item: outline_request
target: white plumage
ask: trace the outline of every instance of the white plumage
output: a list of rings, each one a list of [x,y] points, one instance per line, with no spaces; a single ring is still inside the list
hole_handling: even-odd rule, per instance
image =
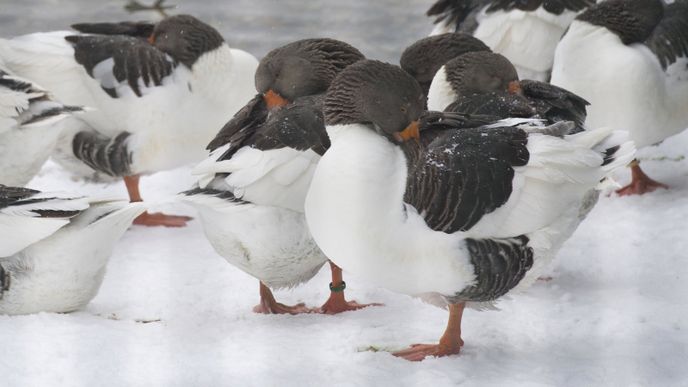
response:
[[[194,173],[202,176],[199,182],[201,187],[232,193],[237,200],[227,200],[210,193],[181,194],[180,199],[191,204],[198,210],[206,235],[217,252],[234,265],[259,279],[271,288],[291,287],[306,281],[314,276],[327,259],[314,242],[306,225],[303,210],[305,196],[320,156],[311,150],[299,151],[288,147],[263,151],[249,146],[241,148],[230,160],[216,161],[228,148],[229,144],[215,150],[210,157],[195,168]],[[213,177],[224,173],[230,173],[225,177]]]
[[[521,79],[530,79],[544,81],[548,79],[553,60],[554,52],[558,42],[577,13],[572,11],[564,11],[559,15],[548,12],[541,7],[533,11],[524,11],[516,9],[487,12],[488,4],[477,14],[476,19],[478,25],[472,35],[481,40],[495,52],[503,55],[509,59],[515,66]],[[456,26],[441,22],[434,29],[430,35],[456,31]]]
[[[528,273],[522,284],[532,282],[551,259],[560,245],[568,238],[580,221],[581,206],[602,178],[612,170],[624,165],[633,158],[634,148],[631,143],[622,141],[616,145],[622,146],[612,163],[603,166],[600,149],[620,139],[607,129],[558,138],[536,133],[529,134],[528,150],[531,156],[526,166],[515,168],[514,189],[507,203],[493,212],[485,215],[480,222],[466,232],[445,233],[431,230],[414,208],[403,203],[407,174],[406,159],[401,149],[362,124],[327,126],[332,145],[318,165],[306,201],[307,221],[314,238],[328,257],[346,270],[392,290],[412,295],[435,293],[451,296],[473,284],[475,276],[465,242],[466,238],[508,238],[526,234],[534,251],[534,267]],[[536,205],[535,200],[542,201],[543,206]]]
[[[161,86],[146,87],[140,82],[142,96],[138,98],[126,83],[117,83],[115,79],[109,79],[111,61],[105,60],[94,67],[94,79],[86,71],[84,67],[75,60],[73,47],[64,38],[68,35],[79,35],[72,32],[62,31],[26,35],[7,40],[0,40],[0,55],[12,71],[36,81],[50,89],[65,103],[93,106],[95,110],[80,117],[95,130],[111,138],[124,130],[133,134],[127,141],[127,147],[132,153],[132,174],[147,173],[176,167],[203,159],[206,155],[205,147],[226,121],[249,98],[254,95],[253,76],[258,63],[252,55],[240,50],[232,49],[225,44],[202,55],[190,69],[183,65],[177,66],[170,75],[164,78]],[[111,97],[101,88],[104,84],[114,86],[120,96],[116,99]]]
[[[50,93],[37,85],[25,79],[9,74],[0,59],[0,183],[12,186],[22,186],[29,182],[49,157],[59,137],[62,127],[60,121],[69,116],[72,111],[77,111],[82,109],[67,107],[54,100]]]
[[[11,205],[0,210],[0,226],[3,238],[0,262],[5,272],[9,274],[9,289],[3,292],[0,301],[0,314],[26,314],[40,312],[70,312],[85,306],[97,293],[104,277],[106,265],[114,245],[131,224],[135,217],[145,210],[143,203],[134,203],[92,200],[52,194],[53,199],[32,204],[15,207]],[[53,218],[38,217],[30,211],[39,210],[82,211],[73,217]],[[37,194],[34,199],[46,194]]]
[[[569,30],[557,47],[552,75],[552,83],[576,93],[590,102],[586,124],[592,128],[606,126],[628,131],[632,139],[638,147],[648,146],[680,132],[688,126],[688,60],[681,58],[664,70],[654,53],[646,45],[638,43],[625,45],[617,35],[603,27],[577,20],[571,24]]]

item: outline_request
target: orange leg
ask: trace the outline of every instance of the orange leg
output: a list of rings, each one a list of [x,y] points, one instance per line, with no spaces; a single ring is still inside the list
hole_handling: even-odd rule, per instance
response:
[[[446,329],[438,344],[416,344],[407,349],[393,353],[394,356],[400,357],[410,361],[422,361],[425,357],[430,356],[442,357],[459,353],[461,348],[464,344],[461,338],[461,323],[463,312],[465,307],[465,303],[449,304],[449,310],[450,314],[448,324]]]
[[[153,226],[178,227],[184,227],[188,221],[192,219],[191,217],[185,216],[166,215],[162,213],[152,213],[144,212],[135,219],[133,223],[138,225]],[[139,191],[139,175],[135,175],[131,176],[125,176],[124,180],[131,202],[139,202],[143,201]]]
[[[359,304],[355,301],[346,301],[344,291],[346,285],[343,280],[342,269],[330,261],[330,265],[332,274],[332,281],[330,285],[331,293],[329,298],[320,308],[321,313],[328,314],[337,314],[343,312],[356,310],[370,306],[379,306],[383,305],[378,303],[364,304]]]
[[[649,178],[641,169],[637,160],[635,160],[630,164],[632,175],[632,180],[630,184],[616,191],[618,195],[622,196],[638,194],[639,195],[653,191],[659,188],[669,189],[667,185],[660,183]]]
[[[269,288],[260,281],[260,304],[254,307],[253,310],[255,313],[270,314],[292,314],[292,315],[304,313],[313,313],[317,311],[316,309],[307,308],[303,302],[293,306],[289,306],[276,302],[274,296]]]

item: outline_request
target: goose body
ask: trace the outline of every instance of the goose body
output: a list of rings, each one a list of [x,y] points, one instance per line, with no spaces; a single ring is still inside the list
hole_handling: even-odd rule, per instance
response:
[[[625,44],[620,36],[605,27],[582,20],[575,20],[557,48],[551,83],[571,90],[591,102],[588,112],[588,124],[592,127],[607,126],[627,130],[638,147],[652,145],[688,127],[688,112],[685,108],[688,98],[688,52],[677,51],[673,60],[659,61],[663,56],[649,43],[659,39],[678,39],[685,31],[661,31],[658,27],[654,27],[648,43],[641,41]],[[688,5],[683,4],[683,25],[688,26]],[[667,13],[663,22],[669,24],[671,16]],[[678,9],[673,18],[682,17]],[[677,7],[683,3],[677,2]]]
[[[492,302],[514,290],[532,284],[594,204],[597,194],[594,190],[607,175],[632,159],[635,147],[620,133],[606,128],[568,135],[575,125],[565,121],[548,126],[532,120],[503,120],[487,125],[469,116],[446,113],[421,113],[424,101],[420,85],[400,68],[375,61],[362,61],[344,70],[332,84],[326,96],[324,111],[331,146],[319,162],[305,202],[307,223],[315,240],[326,255],[339,266],[375,284],[409,295],[440,297],[449,305],[450,319],[447,330],[438,345],[419,345],[395,354],[410,360],[420,360],[429,355],[441,356],[458,353],[463,342],[460,337],[460,321],[466,302]]]
[[[89,124],[92,131],[84,131],[75,146],[77,156],[95,169],[118,176],[153,172],[176,167],[201,160],[205,155],[204,149],[219,127],[254,93],[252,78],[258,61],[246,52],[230,48],[224,41],[217,47],[204,53],[189,67],[138,38],[125,36],[89,35],[66,31],[38,33],[18,37],[0,42],[0,55],[14,72],[36,81],[53,91],[56,96],[66,103],[86,105],[95,109],[79,118]],[[139,77],[129,80],[121,78],[122,67],[137,55],[143,57]],[[127,157],[101,160],[87,153],[87,144],[96,144],[98,148],[110,149],[113,154],[125,153]]]
[[[0,196],[3,200],[0,210],[0,227],[4,228],[0,263],[4,274],[3,281],[4,289],[0,298],[0,314],[27,314],[39,312],[71,312],[84,306],[96,295],[104,277],[107,262],[115,244],[137,216],[145,210],[141,203],[133,203],[91,200],[60,194],[41,193],[37,191],[12,187],[0,186]]]
[[[552,67],[554,51],[559,40],[578,13],[595,2],[593,1],[535,1],[519,2],[492,0],[438,0],[428,12],[428,16],[437,16],[436,25],[431,35],[455,31],[470,33],[488,45],[492,50],[505,56],[515,65],[520,78],[547,81]]]
[[[247,106],[254,109],[245,117],[238,115],[228,126],[235,125],[243,128],[251,134],[238,131],[229,142],[214,150],[208,158],[193,170],[200,176],[198,188],[184,193],[179,197],[197,209],[207,237],[217,252],[230,263],[259,279],[270,288],[289,288],[311,279],[327,260],[313,240],[305,223],[303,208],[305,197],[316,166],[324,149],[322,142],[324,135],[320,97],[298,99],[291,105],[270,113],[263,110],[261,97],[254,100]],[[265,121],[248,128],[239,122],[251,122],[258,117],[264,117]],[[291,135],[295,143],[283,140]],[[315,136],[306,136],[314,131]]]
[[[450,224],[445,224],[441,229],[430,227],[427,222],[430,217],[447,218],[458,214],[434,214],[430,211],[455,209],[449,203],[451,199],[443,196],[452,192],[450,187],[441,186],[434,192],[432,188],[414,187],[413,173],[409,173],[408,159],[401,149],[363,125],[350,125],[346,127],[328,126],[333,145],[318,165],[306,203],[309,224],[314,237],[325,253],[346,270],[392,290],[411,295],[438,293],[450,299],[476,284],[476,269],[471,250],[474,245],[499,243],[530,251],[530,265],[522,273],[522,288],[540,275],[561,245],[571,234],[590,208],[579,205],[590,200],[591,191],[609,170],[624,165],[632,155],[632,145],[625,144],[626,155],[608,167],[603,167],[604,153],[590,148],[600,146],[602,140],[612,132],[596,133],[597,142],[591,143],[591,135],[583,132],[563,139],[536,132],[527,135],[528,164],[513,167],[513,177],[504,182],[492,181],[500,194],[507,193],[498,206],[490,202],[481,210],[492,209],[489,213],[480,213],[481,201],[490,199],[476,196],[479,192],[467,192],[461,200],[479,206],[466,211],[479,213],[479,220],[468,221],[453,232]],[[407,202],[409,192],[429,190],[426,203],[436,200],[440,203],[433,207],[416,208]],[[426,162],[436,162],[440,169],[442,159],[432,160],[433,150],[428,148]],[[481,164],[466,164],[465,168],[482,169]],[[523,258],[515,254],[505,260]],[[492,301],[492,299],[476,299],[471,301]],[[430,185],[429,180],[419,182]]]
[[[608,126],[628,131],[632,140],[640,147],[656,144],[688,127],[688,112],[685,108],[688,96],[688,2],[677,1],[667,5],[658,0],[609,0],[593,6],[577,17],[557,47],[552,75],[552,83],[576,93],[590,102],[587,122],[590,127]],[[641,169],[637,161],[631,165],[632,180],[629,185],[617,191],[621,195],[640,194],[668,187],[649,178]]]
[[[73,113],[83,111],[80,107],[66,106],[54,100],[50,93],[32,82],[13,75],[4,69],[2,61],[0,61],[0,184],[15,186],[23,186],[37,173],[45,161],[49,158],[61,132],[61,121]]]

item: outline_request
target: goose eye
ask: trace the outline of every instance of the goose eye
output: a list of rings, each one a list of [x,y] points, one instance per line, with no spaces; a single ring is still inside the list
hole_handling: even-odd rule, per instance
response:
[[[401,113],[405,113],[407,112],[407,108],[406,107],[402,107],[400,108],[401,112]]]

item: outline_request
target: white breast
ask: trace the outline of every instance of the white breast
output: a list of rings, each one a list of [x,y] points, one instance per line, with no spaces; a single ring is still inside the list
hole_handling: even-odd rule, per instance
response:
[[[435,292],[450,294],[458,292],[474,280],[473,268],[469,261],[467,252],[458,233],[451,235],[430,230],[420,216],[411,208],[406,209],[402,201],[407,177],[406,160],[400,149],[363,125],[328,126],[332,146],[318,164],[306,201],[306,218],[313,237],[328,257],[348,272],[395,291],[413,295]]]
[[[541,7],[536,10],[529,12],[517,10],[499,11],[487,13],[484,9],[477,17],[479,24],[473,35],[482,41],[494,51],[507,57],[515,66],[521,79],[530,79],[545,81],[552,66],[554,53],[557,44],[568,26],[575,17],[576,13],[567,10],[560,15],[551,14]]]
[[[434,76],[429,89],[427,98],[428,102],[428,110],[443,111],[450,104],[454,102],[458,97],[447,80],[446,67],[442,66]]]
[[[604,28],[579,21],[574,21],[556,50],[554,66],[552,74],[552,83],[576,93],[590,102],[586,125],[592,128],[607,126],[628,131],[638,147],[650,145],[678,132],[688,126],[688,110],[684,108],[688,102],[688,80],[677,81],[676,66],[670,67],[669,71],[665,73],[654,54],[645,46],[641,44],[624,45],[618,36]]]

